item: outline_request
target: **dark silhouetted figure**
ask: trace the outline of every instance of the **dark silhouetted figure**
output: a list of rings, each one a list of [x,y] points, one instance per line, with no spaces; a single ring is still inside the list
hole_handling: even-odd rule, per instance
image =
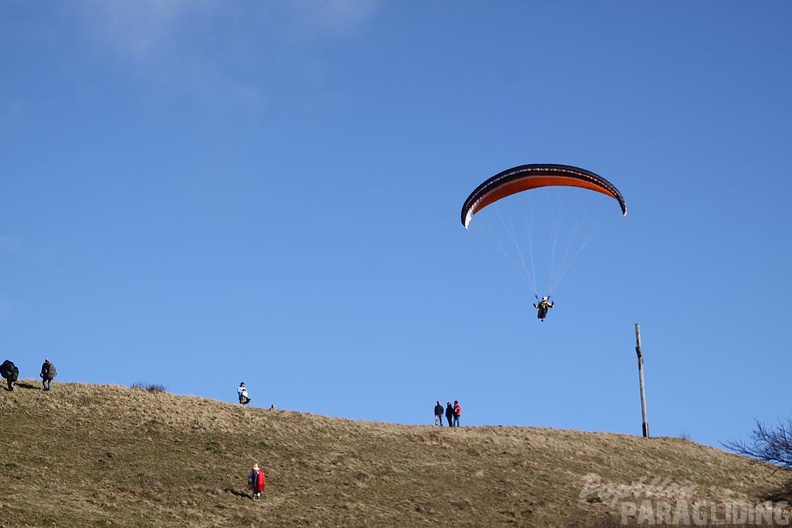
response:
[[[49,391],[51,388],[51,382],[56,375],[56,369],[54,365],[49,361],[50,360],[46,358],[41,368],[40,377],[42,378],[43,388],[45,391]]]
[[[435,426],[443,426],[443,413],[444,409],[440,401],[437,402],[434,408]]]
[[[19,373],[19,369],[9,360],[5,360],[0,367],[0,374],[7,382],[8,390],[12,391],[15,383],[18,379]]]
[[[445,410],[445,414],[449,428],[453,426],[454,410],[451,403],[447,401],[447,405]]]

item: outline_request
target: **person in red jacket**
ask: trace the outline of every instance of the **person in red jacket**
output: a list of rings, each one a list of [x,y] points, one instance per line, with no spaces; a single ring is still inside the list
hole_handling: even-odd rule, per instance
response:
[[[453,408],[453,417],[454,425],[455,427],[459,427],[459,419],[461,415],[461,407],[458,401],[455,400]]]
[[[266,478],[264,472],[259,469],[258,463],[254,464],[250,474],[248,476],[248,486],[252,493],[252,500],[259,500],[262,492],[266,485]]]

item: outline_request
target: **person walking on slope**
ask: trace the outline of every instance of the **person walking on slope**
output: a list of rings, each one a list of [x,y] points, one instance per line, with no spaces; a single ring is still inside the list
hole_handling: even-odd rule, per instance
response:
[[[461,407],[458,401],[455,400],[453,410],[453,417],[454,425],[455,427],[459,427],[459,421],[461,414]]]
[[[445,414],[449,428],[453,426],[453,424],[454,410],[451,403],[447,401],[446,411],[445,409]]]
[[[40,377],[42,378],[43,388],[44,391],[49,391],[51,387],[51,382],[56,375],[56,369],[54,365],[48,360],[50,359],[45,359],[44,363],[43,363],[41,368]]]
[[[6,379],[8,388],[7,390],[12,391],[15,383],[18,379],[19,373],[19,369],[15,366],[13,362],[9,360],[5,360],[0,367],[0,376]]]
[[[266,485],[266,478],[264,472],[260,470],[259,465],[255,462],[248,478],[248,486],[251,491],[253,500],[259,500],[262,492]]]
[[[237,391],[238,393],[239,403],[243,405],[247,405],[251,400],[251,399],[248,395],[247,389],[244,382],[241,382],[239,386]]]
[[[434,408],[435,426],[443,426],[443,413],[444,409],[440,401],[438,400]]]

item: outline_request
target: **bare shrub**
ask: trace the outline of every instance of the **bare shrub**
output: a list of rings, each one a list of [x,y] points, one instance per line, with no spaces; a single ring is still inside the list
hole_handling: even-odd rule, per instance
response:
[[[749,434],[749,441],[736,440],[722,444],[728,449],[736,453],[754,458],[761,461],[781,466],[788,469],[792,469],[792,420],[787,420],[787,423],[780,422],[776,428],[769,427],[756,420],[756,428]]]
[[[137,382],[133,384],[132,383],[131,388],[148,392],[155,393],[165,393],[166,389],[164,385],[147,383]]]
[[[757,420],[756,427],[749,435],[749,441],[734,440],[721,444],[726,448],[738,454],[750,457],[760,461],[775,465],[788,470],[792,469],[792,419],[788,419],[786,423],[780,421],[776,427],[767,426]],[[792,495],[792,479],[788,479],[782,487],[774,491],[767,496],[775,500],[788,500]]]

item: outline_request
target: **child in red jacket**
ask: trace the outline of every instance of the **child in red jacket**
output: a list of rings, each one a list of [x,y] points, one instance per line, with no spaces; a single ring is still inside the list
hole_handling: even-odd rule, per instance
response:
[[[248,486],[252,493],[252,500],[259,500],[260,496],[266,485],[266,478],[264,473],[259,468],[258,463],[254,464],[251,472],[248,476]]]

